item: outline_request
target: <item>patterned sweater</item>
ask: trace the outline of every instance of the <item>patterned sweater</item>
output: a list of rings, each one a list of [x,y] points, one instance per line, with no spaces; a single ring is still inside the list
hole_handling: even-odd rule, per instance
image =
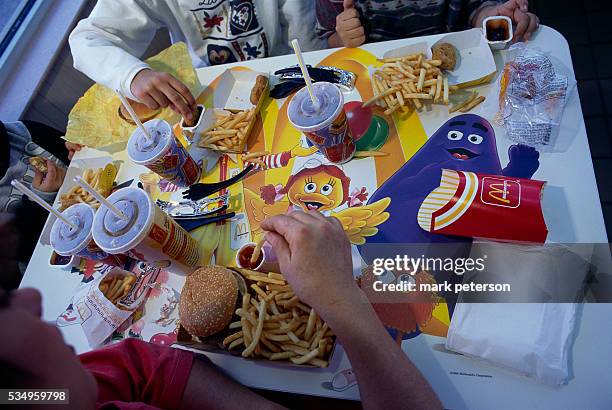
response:
[[[475,15],[482,7],[499,4],[501,0],[494,1],[478,0],[355,0],[355,6],[359,13],[366,33],[366,42],[374,42],[435,34],[469,28],[472,20]],[[318,36],[326,39],[335,32],[336,16],[343,11],[343,0],[316,0],[317,30]]]

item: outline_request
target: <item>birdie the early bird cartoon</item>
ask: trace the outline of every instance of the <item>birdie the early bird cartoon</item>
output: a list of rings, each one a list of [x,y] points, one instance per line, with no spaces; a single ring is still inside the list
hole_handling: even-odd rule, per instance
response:
[[[376,226],[384,222],[390,215],[385,211],[391,199],[385,198],[366,206],[362,204],[367,200],[366,188],[356,189],[350,194],[350,179],[341,168],[335,165],[318,163],[314,166],[306,166],[289,177],[285,185],[267,185],[261,188],[259,196],[245,188],[245,204],[252,231],[255,237],[261,234],[260,224],[266,217],[284,213],[290,210],[317,211],[339,219],[353,244],[365,244],[365,237],[375,235],[378,231]],[[337,208],[346,204],[347,208],[334,212]]]

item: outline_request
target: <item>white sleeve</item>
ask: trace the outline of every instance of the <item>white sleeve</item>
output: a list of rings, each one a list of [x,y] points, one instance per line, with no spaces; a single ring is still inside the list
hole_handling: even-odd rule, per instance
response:
[[[141,70],[150,67],[139,59],[149,45],[156,32],[163,24],[158,17],[160,11],[167,10],[167,6],[156,1],[146,0],[98,0],[89,17],[80,21],[69,37],[69,42],[74,62],[74,67],[88,76],[95,81],[108,87],[113,90],[119,89],[129,98],[139,100],[131,93],[130,86],[135,75]]]
[[[281,33],[287,33],[288,38],[283,40],[291,50],[290,41],[296,38],[300,41],[300,48],[304,51],[322,50],[327,48],[326,42],[317,36],[315,30],[316,25],[315,4],[315,0],[279,0],[280,20],[281,26],[286,25],[286,30],[281,30]]]

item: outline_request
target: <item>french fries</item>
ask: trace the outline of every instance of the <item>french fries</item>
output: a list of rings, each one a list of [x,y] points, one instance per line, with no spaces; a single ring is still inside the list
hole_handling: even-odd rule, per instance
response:
[[[389,115],[399,110],[404,111],[413,108],[420,111],[426,105],[433,104],[450,105],[450,95],[459,90],[458,86],[449,85],[449,81],[440,68],[442,60],[427,60],[423,54],[418,53],[406,56],[383,59],[378,59],[383,64],[372,74],[373,97],[364,102],[362,106],[368,106],[376,103],[385,108],[384,114]],[[467,112],[482,102],[485,98],[476,96],[471,100],[449,110],[449,114],[458,111]]]
[[[244,147],[250,127],[253,122],[253,118],[256,112],[254,107],[248,110],[236,111],[230,111],[229,115],[219,116],[213,125],[203,132],[198,145],[203,148],[230,153],[241,153]]]
[[[104,295],[104,296],[120,309],[123,307],[117,303],[124,298],[130,291],[136,281],[136,277],[133,275],[112,275],[104,278],[99,285],[99,289]]]
[[[74,185],[67,193],[60,196],[60,211],[64,210],[72,205],[80,203],[86,203],[97,209],[100,204],[93,196],[78,185]],[[104,170],[103,168],[98,168],[97,170],[91,169],[86,169],[83,174],[82,178],[102,195],[106,198],[110,193],[110,189],[102,189],[101,184],[101,177]]]
[[[308,364],[320,367],[327,367],[329,355],[332,349],[334,336],[328,326],[318,315],[315,310],[301,303],[281,274],[275,273],[265,273],[244,269],[239,269],[253,292],[243,295],[241,307],[235,311],[240,320],[230,324],[228,328],[237,330],[225,338],[222,343],[229,350],[243,346],[242,357],[263,357],[273,361],[288,360],[295,364]]]

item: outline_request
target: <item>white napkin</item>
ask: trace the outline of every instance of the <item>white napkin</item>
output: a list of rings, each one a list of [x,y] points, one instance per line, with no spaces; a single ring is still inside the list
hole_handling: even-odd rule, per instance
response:
[[[589,250],[582,248],[577,252],[565,247],[530,247],[494,244],[479,244],[470,256],[475,257],[487,254],[487,270],[513,284],[512,289],[527,291],[529,295],[546,295],[553,302],[547,303],[458,303],[455,308],[446,340],[447,349],[513,370],[548,385],[561,385],[568,379],[569,355],[576,322],[577,303],[552,303],[556,301],[572,301],[571,296],[577,294],[589,269],[588,256]],[[507,296],[500,296],[507,300]]]

